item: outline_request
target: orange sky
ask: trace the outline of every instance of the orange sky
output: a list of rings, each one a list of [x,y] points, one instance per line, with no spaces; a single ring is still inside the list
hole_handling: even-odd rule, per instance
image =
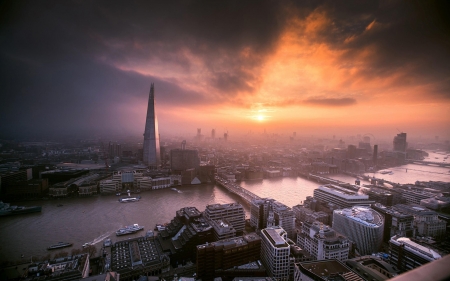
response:
[[[157,111],[161,134],[195,134],[197,127],[208,133],[214,127],[220,136],[226,130],[231,135],[250,131],[259,132],[318,134],[353,134],[370,132],[390,136],[402,131],[417,135],[439,135],[450,138],[450,63],[448,19],[436,3],[326,1],[312,4],[283,1],[204,3],[180,3],[179,8],[163,4],[135,7],[116,4],[85,7],[86,3],[69,2],[49,7],[30,3],[17,8],[3,31],[1,57],[6,75],[0,80],[5,90],[0,103],[0,116],[5,120],[17,120],[9,127],[0,127],[4,131],[18,127],[31,129],[47,125],[48,131],[70,127],[75,130],[102,130],[139,134],[143,132],[150,83],[155,83]],[[30,101],[21,115],[16,114],[24,105],[20,101]],[[37,103],[43,105],[39,111],[31,106]],[[39,125],[31,124],[29,120],[39,121]]]

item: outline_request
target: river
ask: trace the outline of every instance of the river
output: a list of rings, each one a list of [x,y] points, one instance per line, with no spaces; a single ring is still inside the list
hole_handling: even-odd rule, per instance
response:
[[[61,251],[69,252],[75,248],[80,248],[85,242],[92,242],[100,249],[103,239],[110,237],[113,242],[144,235],[146,230],[154,229],[155,224],[169,222],[175,215],[176,210],[188,206],[193,206],[203,212],[207,204],[241,202],[240,198],[215,185],[192,185],[178,187],[182,194],[174,191],[169,188],[141,193],[142,198],[139,202],[129,203],[118,203],[118,196],[97,196],[86,198],[71,198],[31,202],[26,202],[20,205],[42,205],[42,213],[30,214],[0,218],[0,235],[2,242],[0,246],[0,262],[5,260],[14,261],[42,257],[49,253],[53,255]],[[266,179],[258,181],[249,181],[238,183],[243,187],[260,196],[273,198],[291,207],[300,203],[308,196],[313,196],[313,191],[320,184],[298,177],[285,177],[287,178]],[[450,181],[450,175],[448,168],[408,164],[403,166],[388,169],[394,171],[392,175],[375,173],[375,176],[401,183],[413,183],[417,180],[424,181]],[[114,232],[121,227],[136,223],[145,226],[144,231],[131,235],[116,237]],[[60,241],[75,243],[72,247],[48,252],[45,248]],[[345,182],[354,183],[355,178],[340,174],[328,176]],[[242,202],[246,212],[246,217],[249,218],[249,206]],[[64,206],[58,207],[58,203]]]

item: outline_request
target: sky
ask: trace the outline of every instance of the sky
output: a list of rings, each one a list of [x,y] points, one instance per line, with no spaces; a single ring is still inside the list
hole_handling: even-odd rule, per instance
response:
[[[156,109],[161,135],[194,134],[199,127],[206,136],[214,127],[217,136],[227,132],[231,135],[261,132],[336,135],[364,133],[393,136],[401,131],[416,136],[435,135],[450,139],[450,6],[447,1],[192,1],[87,1],[1,1],[0,9],[0,137],[29,136],[54,136],[60,134],[108,134],[141,135],[144,131],[148,96],[151,82],[155,84]]]

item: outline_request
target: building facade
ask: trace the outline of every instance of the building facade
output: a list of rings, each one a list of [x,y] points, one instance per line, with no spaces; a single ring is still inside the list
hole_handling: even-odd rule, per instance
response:
[[[245,212],[243,206],[239,203],[230,203],[226,204],[215,204],[207,205],[203,214],[207,219],[211,220],[226,219],[234,228],[238,234],[243,232],[245,225]]]
[[[390,258],[389,262],[395,266],[403,272],[407,271],[420,266],[424,264],[441,258],[441,255],[435,251],[429,248],[412,241],[411,239],[405,237],[393,236],[389,242],[389,250]]]
[[[349,240],[345,237],[336,232],[328,226],[317,221],[315,222],[304,222],[300,231],[297,235],[297,245],[308,252],[312,256],[314,260],[335,259],[343,261],[348,259],[350,244]]]
[[[355,206],[355,207],[339,210],[335,210],[333,213],[333,223],[332,228],[338,232],[343,234],[348,237],[351,241],[355,243],[358,253],[362,255],[372,254],[378,251],[382,243],[384,227],[384,220],[383,216],[371,208],[362,206]]]
[[[277,280],[289,280],[290,270],[290,246],[287,242],[287,234],[285,230],[279,227],[269,227],[261,230],[261,258],[262,262],[265,266],[270,277],[274,278]]]

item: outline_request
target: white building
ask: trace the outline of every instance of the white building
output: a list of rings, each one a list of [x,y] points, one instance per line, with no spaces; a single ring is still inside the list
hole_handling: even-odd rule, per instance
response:
[[[271,228],[266,228],[261,231],[261,260],[266,268],[269,275],[277,280],[289,280],[290,266],[290,246],[287,242],[287,234],[285,230],[279,227],[269,227]]]
[[[341,261],[348,259],[350,244],[349,240],[345,237],[336,232],[331,228],[317,221],[313,222],[304,222],[300,231],[297,236],[297,243],[301,248],[305,250],[316,260],[333,259],[337,259]]]
[[[323,202],[331,203],[335,205],[339,208],[350,208],[354,206],[370,206],[376,202],[372,200],[369,200],[369,196],[364,194],[359,194],[358,192],[351,190],[336,185],[330,184],[321,186],[314,190],[314,198]]]
[[[338,232],[347,236],[350,240],[356,244],[357,251],[361,255],[366,255],[378,252],[382,242],[384,227],[384,219],[382,215],[369,207],[361,206],[355,206],[355,207],[339,210],[335,210],[333,213],[333,221],[332,228]]]

